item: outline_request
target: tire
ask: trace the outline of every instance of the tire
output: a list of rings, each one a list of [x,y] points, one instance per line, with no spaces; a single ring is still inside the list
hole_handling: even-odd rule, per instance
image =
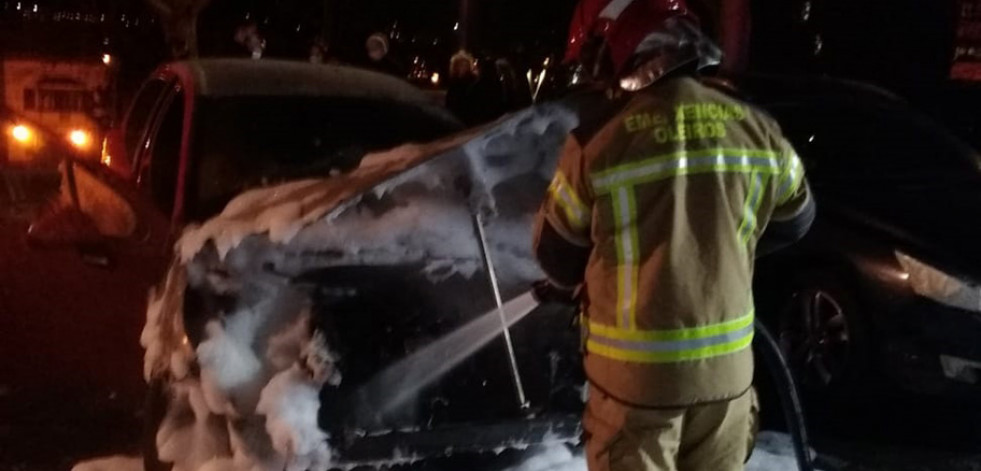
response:
[[[794,278],[787,293],[783,298],[779,317],[773,323],[780,346],[803,390],[821,396],[829,395],[833,397],[857,393],[863,389],[863,380],[869,372],[870,350],[867,321],[854,295],[839,280],[846,279],[829,270],[806,272]]]
[[[159,461],[156,441],[156,436],[160,426],[166,416],[168,404],[167,381],[162,378],[155,378],[149,383],[144,402],[144,418],[142,444],[144,471],[171,471],[172,464]]]

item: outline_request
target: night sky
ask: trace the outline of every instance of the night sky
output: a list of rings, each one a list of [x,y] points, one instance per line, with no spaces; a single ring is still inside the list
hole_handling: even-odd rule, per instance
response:
[[[395,0],[335,0],[327,7],[324,3],[300,0],[273,2],[262,0],[215,0],[202,17],[202,31],[203,51],[223,55],[234,52],[235,46],[229,44],[231,29],[246,21],[255,21],[269,37],[269,54],[279,56],[305,54],[309,43],[328,31],[332,53],[350,61],[362,56],[365,37],[375,32],[398,33],[393,40],[393,51],[407,60],[416,55],[436,56],[444,60],[460,48],[466,24],[455,27],[460,18],[461,0],[435,0],[417,1]],[[539,56],[562,53],[568,21],[576,0],[537,0],[533,1],[503,0],[472,0],[471,27],[467,32],[468,46],[478,55],[531,54]]]
[[[752,0],[751,70],[773,73],[818,73],[865,80],[911,95],[947,86],[956,28],[955,16],[961,0]],[[255,22],[268,42],[264,57],[307,59],[312,43],[327,35],[330,56],[353,64],[364,59],[364,40],[375,31],[394,35],[392,53],[408,64],[416,57],[426,60],[432,69],[445,69],[448,59],[462,44],[464,25],[454,32],[462,0],[213,0],[199,22],[200,50],[204,56],[248,56],[246,49],[232,39],[235,29],[249,22]],[[96,59],[104,52],[119,54],[136,77],[167,58],[159,24],[153,23],[155,16],[142,0],[0,0],[0,53],[87,56]],[[568,21],[577,0],[469,0],[473,7],[471,27],[467,32],[469,49],[478,56],[505,56],[518,66],[535,67],[546,57],[562,54]],[[928,104],[936,101],[931,93],[924,99]]]
[[[244,53],[232,39],[236,28],[250,22],[255,22],[267,40],[267,56],[300,58],[306,55],[312,42],[326,34],[330,40],[332,52],[349,61],[362,55],[365,38],[373,32],[400,33],[393,40],[393,51],[406,56],[433,55],[446,59],[459,48],[464,28],[453,29],[460,16],[460,0],[333,0],[326,2],[307,0],[213,0],[200,18],[199,31],[202,55],[236,55]],[[123,48],[125,43],[136,42],[146,47],[146,54],[158,54],[159,24],[152,24],[155,14],[140,0],[0,0],[1,47],[8,51],[66,55],[86,55],[108,48]],[[473,25],[468,31],[469,47],[479,55],[532,54],[539,56],[561,53],[568,21],[576,0],[471,0]],[[109,37],[109,44],[103,44],[103,37]]]

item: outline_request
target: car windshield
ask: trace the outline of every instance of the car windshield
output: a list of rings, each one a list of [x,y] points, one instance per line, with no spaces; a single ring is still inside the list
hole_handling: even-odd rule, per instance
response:
[[[439,114],[422,107],[387,101],[338,97],[291,97],[237,96],[201,99],[195,111],[193,172],[195,176],[188,187],[190,200],[188,215],[191,219],[201,219],[217,213],[235,195],[248,188],[267,185],[298,178],[322,176],[355,168],[367,152],[389,148],[408,142],[426,142],[456,130],[456,125]]]

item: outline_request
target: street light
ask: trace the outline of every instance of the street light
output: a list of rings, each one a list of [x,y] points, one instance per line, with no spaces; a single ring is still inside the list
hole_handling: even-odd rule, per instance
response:
[[[109,54],[107,53],[102,55],[102,62],[107,66],[111,64],[113,57]]]

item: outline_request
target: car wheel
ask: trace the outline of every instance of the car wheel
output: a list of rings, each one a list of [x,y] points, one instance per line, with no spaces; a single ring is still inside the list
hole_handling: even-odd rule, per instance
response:
[[[853,388],[866,366],[864,323],[858,305],[850,294],[829,274],[813,274],[798,281],[785,305],[778,323],[778,335],[781,348],[799,381],[805,389],[820,392],[829,392]]]

